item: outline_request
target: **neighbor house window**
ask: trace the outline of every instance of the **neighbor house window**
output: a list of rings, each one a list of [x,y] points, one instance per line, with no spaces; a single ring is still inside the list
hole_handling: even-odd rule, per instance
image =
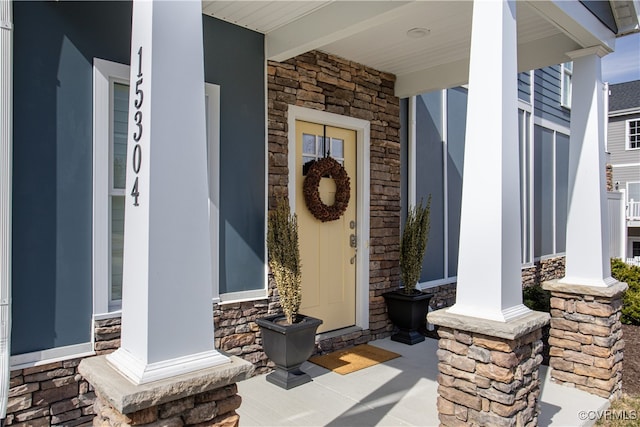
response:
[[[107,314],[121,309],[124,237],[124,217],[129,98],[129,66],[98,59],[94,59],[94,154],[93,261],[94,315]],[[205,84],[208,166],[209,172],[219,170],[219,87],[211,84]],[[209,175],[209,185],[211,238],[212,248],[218,248],[218,177]],[[218,275],[213,274],[213,297],[218,298]],[[212,269],[214,273],[218,270],[217,250],[213,249],[214,255],[212,259]]]
[[[572,78],[573,66],[572,62],[568,62],[561,65],[561,105],[567,108],[571,108],[572,84]]]
[[[636,119],[634,120],[628,120],[626,123],[626,133],[627,149],[640,149],[640,119]]]

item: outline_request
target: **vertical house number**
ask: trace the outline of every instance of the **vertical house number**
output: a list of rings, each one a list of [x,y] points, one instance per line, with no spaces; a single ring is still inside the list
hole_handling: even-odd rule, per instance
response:
[[[130,194],[134,200],[133,206],[139,206],[139,177],[137,176],[140,170],[142,157],[142,152],[141,145],[139,144],[143,131],[142,119],[143,115],[142,109],[144,98],[144,93],[142,87],[143,80],[142,65],[142,47],[140,47],[138,51],[138,67],[137,80],[135,84],[135,97],[134,102],[135,112],[133,117],[134,121],[133,139],[136,143],[133,150],[131,162],[133,171],[135,175],[134,183]]]

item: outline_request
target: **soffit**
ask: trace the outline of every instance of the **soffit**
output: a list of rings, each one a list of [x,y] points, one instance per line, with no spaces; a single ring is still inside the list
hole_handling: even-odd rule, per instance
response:
[[[313,49],[320,50],[397,75],[396,94],[402,97],[425,91],[465,84],[468,72],[473,2],[469,1],[225,1],[204,0],[203,13],[265,34],[268,59],[281,61]],[[591,33],[572,31],[570,14],[554,3],[541,8],[539,2],[518,1],[517,8],[519,56],[518,67],[522,71],[567,61],[566,52],[590,46],[596,38],[587,39]],[[407,36],[407,31],[416,27],[429,29],[427,37],[413,39]]]

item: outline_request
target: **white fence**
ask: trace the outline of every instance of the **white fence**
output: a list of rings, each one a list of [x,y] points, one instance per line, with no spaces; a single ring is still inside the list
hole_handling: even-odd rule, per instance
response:
[[[625,204],[625,195],[623,191],[610,191],[607,196],[609,224],[609,247],[610,257],[624,259],[626,258],[626,250],[627,234]]]

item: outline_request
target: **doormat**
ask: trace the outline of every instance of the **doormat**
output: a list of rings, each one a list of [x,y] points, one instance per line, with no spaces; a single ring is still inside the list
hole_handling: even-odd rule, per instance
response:
[[[366,344],[362,344],[355,347],[337,351],[324,355],[312,357],[309,361],[333,371],[339,374],[344,375],[399,357],[399,354]]]

